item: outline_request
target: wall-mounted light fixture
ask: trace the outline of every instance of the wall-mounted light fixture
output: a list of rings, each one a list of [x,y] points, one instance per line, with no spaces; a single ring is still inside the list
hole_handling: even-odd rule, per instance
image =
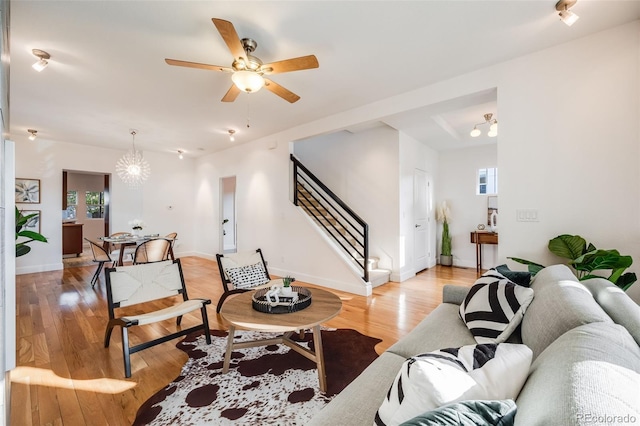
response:
[[[561,0],[556,3],[556,9],[559,13],[560,19],[568,26],[572,26],[580,17],[569,9],[574,6],[577,0]]]
[[[236,141],[235,140],[235,136],[236,131],[232,129],[229,129],[228,132],[229,136],[229,140],[232,142]]]
[[[32,68],[39,72],[40,72],[45,69],[48,65],[48,60],[52,57],[48,53],[42,50],[38,49],[32,49],[32,54],[40,59],[32,65]]]
[[[492,113],[484,114],[485,122],[479,123],[474,125],[474,127],[470,133],[470,137],[477,137],[481,135],[481,130],[477,127],[482,125],[489,124],[489,130],[486,136],[493,137],[497,136],[498,124],[497,120],[494,118]]]
[[[178,152],[178,157],[181,161],[184,157],[183,154],[183,151],[181,150],[176,151]]]
[[[37,135],[37,130],[31,129],[27,129],[28,133],[30,133],[30,134],[28,138],[32,141],[36,139]]]

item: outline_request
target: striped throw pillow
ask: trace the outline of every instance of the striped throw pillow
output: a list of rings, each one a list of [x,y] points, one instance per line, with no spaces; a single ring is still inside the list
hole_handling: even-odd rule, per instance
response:
[[[460,307],[459,314],[471,332],[478,343],[500,343],[506,341],[521,322],[525,312],[534,297],[533,289],[517,285],[495,270],[489,270],[479,278],[470,290]]]
[[[397,426],[427,411],[435,409],[449,403],[466,400],[496,400],[515,399],[527,379],[532,359],[532,350],[525,345],[519,344],[503,343],[499,344],[482,344],[444,349],[411,357],[403,363],[394,381],[376,414],[374,426]]]

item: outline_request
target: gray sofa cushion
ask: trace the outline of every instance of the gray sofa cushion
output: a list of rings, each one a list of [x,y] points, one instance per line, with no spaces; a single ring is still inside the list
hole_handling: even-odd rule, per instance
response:
[[[619,424],[630,423],[617,419],[609,419],[605,421],[594,420],[594,416],[634,416],[636,420],[640,419],[640,349],[625,328],[616,324],[592,323],[572,329],[552,343],[532,364],[530,375],[516,401],[517,411],[515,422],[516,426],[529,426],[607,424]]]
[[[521,325],[521,341],[533,350],[534,359],[548,346],[561,335],[570,330],[581,325],[596,322],[602,322],[613,323],[611,319],[596,302],[591,294],[577,279],[566,265],[555,265],[543,269],[535,277],[530,285],[534,292],[534,297],[523,318]]]
[[[612,318],[615,323],[622,325],[628,330],[638,345],[640,345],[640,306],[627,296],[624,291],[607,280],[603,278],[593,278],[582,282],[591,292],[594,298],[607,314]]]
[[[306,426],[334,426],[338,425],[361,426],[369,426],[373,425],[376,413],[406,358],[390,353],[386,351],[371,364],[352,382],[309,422]]]
[[[471,287],[456,285],[448,284],[443,287],[443,303],[449,303],[459,305],[461,305],[468,293]]]
[[[412,356],[440,349],[469,345],[473,345],[477,343],[469,330],[460,318],[458,313],[459,309],[458,305],[447,303],[442,303],[423,320],[408,334],[396,343],[390,347],[387,351],[401,356],[406,359]]]

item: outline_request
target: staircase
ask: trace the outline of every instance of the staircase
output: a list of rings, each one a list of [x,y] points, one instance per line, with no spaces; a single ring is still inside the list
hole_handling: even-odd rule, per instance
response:
[[[369,256],[368,225],[301,163],[291,154],[294,172],[294,203],[302,209],[328,238],[334,248],[338,251],[348,264],[358,272],[365,283],[370,283],[372,287],[381,285],[389,281],[391,271],[378,268],[379,258]]]

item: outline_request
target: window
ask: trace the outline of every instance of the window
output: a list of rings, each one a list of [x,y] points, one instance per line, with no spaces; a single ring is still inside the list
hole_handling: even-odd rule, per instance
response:
[[[74,190],[75,191],[67,191],[67,200],[66,219],[75,219],[77,216],[77,210],[78,192]]]
[[[483,168],[478,170],[477,189],[477,195],[498,194],[498,168]]]
[[[104,218],[104,192],[93,192],[87,191],[85,197],[86,202],[86,206],[87,218]]]

